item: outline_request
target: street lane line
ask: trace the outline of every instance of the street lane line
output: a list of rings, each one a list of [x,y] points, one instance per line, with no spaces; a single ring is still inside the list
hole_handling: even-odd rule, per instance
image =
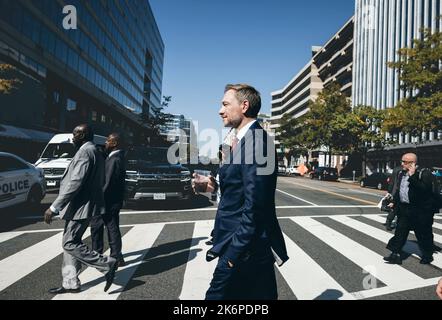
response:
[[[7,241],[23,234],[23,232],[7,232],[3,233],[0,233],[0,243]]]
[[[285,234],[284,235],[285,242],[287,247],[287,251],[290,258],[279,270],[280,272],[298,300],[311,300],[320,298],[326,300],[333,298],[336,299],[336,291],[340,292],[343,295],[338,300],[354,300],[354,298],[318,264],[307,254],[292,240]],[[331,296],[327,296],[326,292],[330,292]]]
[[[61,232],[49,238],[25,249],[0,261],[0,292],[6,288],[56,257],[63,252],[62,245],[62,232]],[[89,229],[85,234],[83,238],[87,238],[90,234]]]
[[[122,252],[125,257],[126,266],[120,267],[116,273],[114,282],[109,289],[108,292],[104,292],[104,287],[105,283],[103,274],[96,270],[95,268],[89,267],[81,273],[79,277],[82,284],[82,289],[81,293],[56,295],[52,300],[116,300],[130,281],[138,266],[143,263],[143,258],[148,252],[163,229],[163,225],[157,224],[153,225],[139,225],[132,228],[122,239]],[[110,249],[105,254],[110,255]]]
[[[365,200],[358,198],[344,195],[330,191],[322,189],[316,187],[312,187],[305,185],[300,184],[293,182],[290,183],[296,185],[303,187],[318,191],[326,193],[340,197],[349,199],[365,203],[373,205],[376,205],[379,204],[371,201]]]
[[[412,290],[426,287],[431,286],[435,288],[440,278],[440,277],[430,279],[426,279],[421,281],[405,282],[403,284],[395,286],[378,288],[370,290],[351,293],[355,298],[360,299],[364,299],[377,297],[385,295],[398,293],[400,292]]]
[[[367,235],[368,236],[387,244],[393,235],[387,232],[367,224],[354,219],[348,218],[344,216],[331,217],[330,218],[347,226]],[[411,241],[407,241],[402,250],[405,252],[410,254],[419,259],[421,254],[421,252],[417,243]],[[434,260],[432,265],[442,268],[442,255],[434,255]]]
[[[367,216],[368,219],[378,222],[382,224],[385,223],[385,219],[382,217],[378,215],[374,215],[372,216]],[[442,236],[437,234],[434,234],[434,241],[441,243],[442,243]],[[414,232],[412,230],[410,233],[414,234]]]
[[[206,252],[211,247],[205,244],[206,240],[200,240],[203,239],[210,238],[210,234],[214,226],[214,221],[204,221],[202,222],[196,222],[194,228],[191,247],[195,249],[196,257],[189,256],[185,271],[182,290],[178,300],[204,300],[206,291],[208,290],[213,274],[217,264],[217,259],[209,263],[206,260]]]
[[[195,212],[212,211],[216,211],[219,209],[215,208],[200,208],[196,209],[184,209],[170,210],[166,210],[146,211],[121,211],[120,214],[135,214],[154,213],[174,213],[191,212]]]
[[[276,209],[324,209],[343,208],[378,208],[377,206],[371,205],[319,205],[315,206],[277,206]]]
[[[290,218],[293,221],[321,240],[360,267],[365,270],[372,270],[376,271],[372,275],[384,283],[388,286],[395,286],[400,285],[405,282],[424,280],[422,278],[397,265],[391,265],[387,264],[383,261],[383,257],[340,233],[314,219],[302,217]]]
[[[311,202],[295,196],[279,189],[276,189],[276,191],[277,191],[291,197],[301,201],[309,204],[316,207],[317,205],[318,207],[318,205]]]

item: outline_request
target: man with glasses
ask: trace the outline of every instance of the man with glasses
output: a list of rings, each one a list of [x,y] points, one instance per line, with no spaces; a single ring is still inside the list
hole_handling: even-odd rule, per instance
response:
[[[401,162],[402,170],[399,174],[395,182],[393,197],[393,202],[390,207],[397,210],[398,220],[394,237],[388,243],[387,248],[392,252],[390,256],[384,258],[385,261],[392,264],[402,264],[401,252],[406,242],[410,231],[414,229],[422,255],[420,264],[430,264],[433,260],[433,233],[432,229],[434,210],[434,205],[432,197],[432,177],[431,171],[418,168],[417,163],[418,160],[416,154],[410,153],[404,155]]]

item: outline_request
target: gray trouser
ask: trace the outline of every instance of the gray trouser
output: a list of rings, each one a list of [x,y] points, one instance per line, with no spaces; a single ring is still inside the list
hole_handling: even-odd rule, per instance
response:
[[[90,267],[93,267],[104,274],[108,272],[116,261],[114,258],[108,257],[91,250],[82,242],[82,238],[89,224],[89,220],[84,220],[72,221],[66,221],[63,237],[63,247],[64,251],[63,258],[62,273],[63,281],[62,286],[67,289],[76,289],[82,286],[78,277],[81,270],[81,264],[84,264]]]

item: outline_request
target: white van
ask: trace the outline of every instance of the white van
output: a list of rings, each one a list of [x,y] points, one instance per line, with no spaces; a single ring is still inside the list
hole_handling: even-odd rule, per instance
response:
[[[49,142],[42,153],[39,160],[35,163],[35,167],[43,169],[47,187],[49,189],[59,188],[61,179],[63,175],[70,163],[76,152],[74,145],[72,142],[73,134],[57,134]],[[104,151],[105,142],[107,138],[103,136],[94,135],[94,142],[101,151]]]

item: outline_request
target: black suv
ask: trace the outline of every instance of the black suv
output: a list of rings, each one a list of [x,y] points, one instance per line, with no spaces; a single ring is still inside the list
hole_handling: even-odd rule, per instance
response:
[[[171,200],[190,200],[194,192],[191,185],[191,175],[189,170],[180,164],[173,165],[168,163],[167,156],[167,148],[163,148],[143,147],[144,148],[132,148],[127,152],[126,159],[126,201],[130,202],[150,200],[160,201]]]
[[[310,173],[310,178],[313,179],[318,178],[316,179],[322,180],[337,181],[338,179],[338,172],[336,168],[323,167],[319,167]]]

